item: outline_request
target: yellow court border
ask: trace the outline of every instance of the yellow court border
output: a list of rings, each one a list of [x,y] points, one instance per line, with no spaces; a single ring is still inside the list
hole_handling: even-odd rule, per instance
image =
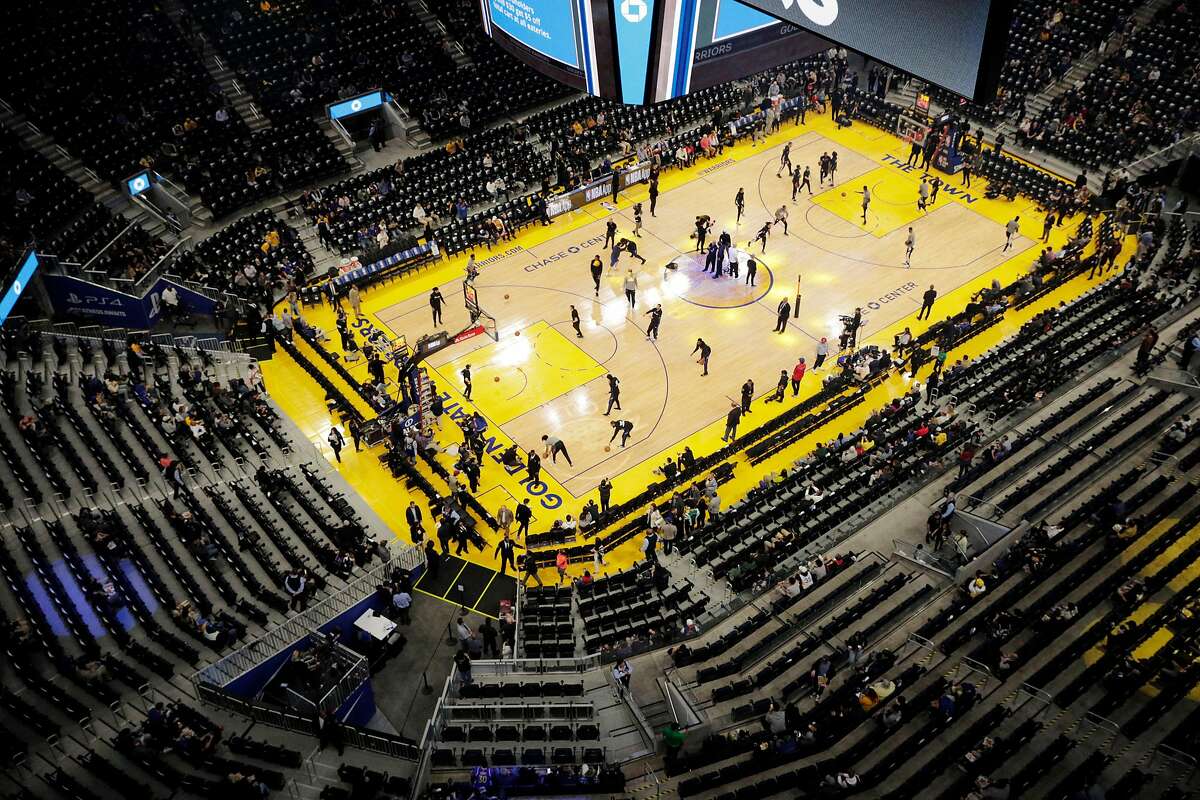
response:
[[[811,451],[815,444],[861,425],[869,413],[909,387],[908,376],[894,375],[869,393],[865,402],[752,470],[741,453],[733,458],[736,477],[720,490],[725,505],[742,497],[765,472],[779,469]],[[378,453],[365,455],[343,452],[342,472],[403,541],[409,537],[401,515],[409,493],[377,462]],[[297,382],[313,383],[285,356],[263,364],[264,378],[280,406],[318,446],[329,426],[322,398],[318,409],[313,408],[313,392],[300,391]],[[840,129],[827,118],[810,116],[802,130],[814,131],[911,181],[914,199],[921,171],[905,171],[894,164],[906,154],[904,142],[887,132],[863,125]],[[466,257],[462,254],[396,282],[364,291],[365,317],[375,325],[383,325],[376,313],[464,276]],[[1023,196],[1012,202],[984,198],[985,179],[977,179],[974,190],[966,190],[947,179],[938,201],[960,203],[1001,226],[1019,213],[1022,232],[1033,241],[1040,239],[1041,219],[1031,212],[1035,204]],[[1035,303],[1007,314],[1003,320],[953,351],[952,357],[977,357],[1014,332],[1035,314],[1075,297],[1095,283],[1080,275]],[[652,472],[665,454],[690,446],[698,456],[719,449],[723,422],[715,422],[661,452],[648,454],[643,461],[614,477],[614,501],[636,494],[658,478]],[[586,207],[558,218],[550,226],[531,225],[493,252],[482,251],[480,259],[527,250],[610,215],[609,209]],[[745,143],[728,148],[714,161],[702,161],[690,168],[665,172],[660,179],[660,195],[705,177],[725,161],[738,162],[794,138],[799,132],[790,124],[760,145]],[[1005,285],[1026,272],[1033,259],[1034,246],[939,297],[939,309],[961,309],[973,293],[996,278]],[[578,513],[585,501],[596,496],[594,490],[576,499],[542,472],[547,494],[559,498],[558,506],[533,509],[543,528],[555,516]],[[499,486],[518,498],[524,493],[521,482],[490,462],[486,466],[480,494]],[[867,338],[867,343],[889,345],[894,335],[906,327],[920,335],[931,322],[915,320],[915,312]],[[642,557],[636,544],[630,543],[605,556],[609,569],[627,566]],[[618,214],[649,198],[646,187],[638,185],[624,192],[616,204]],[[1058,247],[1073,233],[1081,217],[1074,217],[1053,231],[1049,246]],[[306,318],[331,331],[333,312],[326,308],[304,310]],[[499,565],[489,550],[469,556],[468,560],[493,568]],[[463,403],[458,380],[439,386],[454,402]],[[746,423],[756,425],[769,416],[760,398]],[[802,387],[800,400],[817,391],[817,380]],[[497,447],[509,444],[501,431],[496,432]],[[415,500],[424,507],[424,498],[416,492]]]

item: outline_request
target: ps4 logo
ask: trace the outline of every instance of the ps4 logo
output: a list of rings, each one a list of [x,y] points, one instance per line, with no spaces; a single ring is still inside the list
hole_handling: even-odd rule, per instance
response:
[[[790,11],[793,5],[813,23],[820,26],[827,26],[831,24],[837,19],[839,11],[838,0],[780,0],[785,10]]]
[[[117,307],[122,307],[122,302],[120,298],[114,298],[91,296],[80,296],[72,292],[66,296],[66,302],[72,305],[97,305]]]

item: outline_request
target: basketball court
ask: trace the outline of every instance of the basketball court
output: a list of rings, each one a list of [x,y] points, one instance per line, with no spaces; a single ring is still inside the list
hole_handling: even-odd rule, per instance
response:
[[[904,326],[919,334],[929,323],[915,320],[923,292],[932,284],[939,293],[934,319],[962,309],[970,295],[996,278],[1005,284],[1026,271],[1039,249],[1042,215],[1029,200],[986,200],[984,180],[967,190],[956,176],[940,175],[946,183],[928,211],[916,208],[921,171],[904,166],[908,146],[897,136],[862,124],[839,130],[826,118],[810,116],[806,126],[790,125],[757,145],[741,144],[714,158],[662,174],[656,216],[650,217],[647,188],[639,185],[612,201],[597,203],[521,232],[517,239],[477,253],[481,272],[474,282],[480,307],[497,320],[497,341],[483,335],[439,351],[423,363],[444,399],[450,420],[478,411],[487,421],[488,454],[478,498],[491,511],[530,497],[536,518],[533,529],[545,529],[554,518],[577,513],[603,477],[615,481],[614,501],[635,493],[657,478],[654,470],[688,445],[700,456],[720,448],[725,416],[747,378],[754,381],[756,399],[743,431],[794,404],[790,387],[784,404],[765,404],[782,369],[789,372],[801,356],[811,365],[821,336],[836,350],[841,317],[861,307],[865,320],[858,342],[888,345]],[[375,327],[411,343],[434,330],[428,296],[436,285],[445,297],[444,329],[452,335],[471,323],[463,298],[463,257],[366,293],[360,334]],[[692,237],[695,218],[705,213],[715,219],[710,241],[724,230],[759,262],[755,283],[707,274]],[[343,473],[363,471],[367,498],[380,498],[383,516],[406,536],[401,517],[406,495],[377,463],[342,466]],[[523,469],[508,471],[497,460],[509,443],[541,453],[544,433],[562,438],[573,461],[544,459],[541,481],[530,483]],[[789,140],[793,165],[812,167],[813,195],[803,191],[793,203],[786,169],[778,176],[780,154]],[[618,238],[634,238],[645,265],[624,254],[613,271],[603,242],[608,218],[618,221]],[[788,231],[775,225],[765,250],[748,242],[782,205],[788,209]],[[801,306],[783,334],[773,333],[779,301],[795,302],[799,290]],[[836,186],[817,184],[820,155],[837,151]],[[622,408],[605,417],[609,374],[620,379]],[[1013,315],[977,344],[982,349],[1011,332],[1023,318]],[[658,303],[664,308],[658,341],[647,340],[648,311]],[[443,424],[437,441],[452,454],[462,438],[455,426]],[[699,337],[713,348],[707,377],[692,354]],[[610,423],[619,419],[635,424],[627,447],[621,448]],[[309,308],[305,315],[332,332],[334,315],[326,308]],[[636,306],[627,303],[622,283],[630,269],[637,278]],[[606,271],[595,294],[588,264],[598,254]],[[1021,232],[1005,252],[1005,223],[1020,215]],[[1049,246],[1061,246],[1079,222],[1073,219],[1053,233]],[[640,201],[644,209],[641,237],[633,237],[633,206]],[[910,225],[917,237],[910,268],[905,266],[905,241]],[[820,375],[805,377],[800,399],[818,391]],[[461,370],[471,365],[473,396],[466,400]],[[745,189],[745,216],[738,223],[733,197]],[[571,327],[571,305],[580,314],[582,338]],[[863,224],[862,186],[873,195]],[[351,374],[365,379],[365,364],[351,365]],[[475,558],[494,567],[493,553],[482,552]],[[846,417],[838,425],[848,430],[859,421]],[[311,436],[319,445],[329,424]],[[276,365],[264,369],[270,383]],[[788,451],[788,462],[804,453]]]

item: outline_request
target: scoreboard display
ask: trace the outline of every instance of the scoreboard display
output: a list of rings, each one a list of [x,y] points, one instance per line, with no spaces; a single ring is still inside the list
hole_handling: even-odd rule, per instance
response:
[[[994,95],[1011,13],[1012,0],[620,0],[480,0],[484,31],[508,51],[546,74],[578,90],[632,104],[648,104],[680,96],[842,45],[969,98],[987,101]]]

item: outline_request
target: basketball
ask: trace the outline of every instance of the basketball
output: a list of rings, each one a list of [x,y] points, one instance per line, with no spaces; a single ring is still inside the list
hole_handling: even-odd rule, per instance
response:
[[[498,376],[494,377],[494,382],[500,382],[500,378],[501,377]]]
[[[515,331],[514,335],[516,336],[520,336],[521,335],[521,331],[517,330],[519,331]]]
[[[610,446],[605,446],[604,448],[604,452],[610,452],[611,448]]]
[[[841,195],[843,197],[847,196],[846,195],[846,192],[842,192]]]
[[[509,294],[505,294],[504,297],[505,300],[508,300],[510,296]]]

